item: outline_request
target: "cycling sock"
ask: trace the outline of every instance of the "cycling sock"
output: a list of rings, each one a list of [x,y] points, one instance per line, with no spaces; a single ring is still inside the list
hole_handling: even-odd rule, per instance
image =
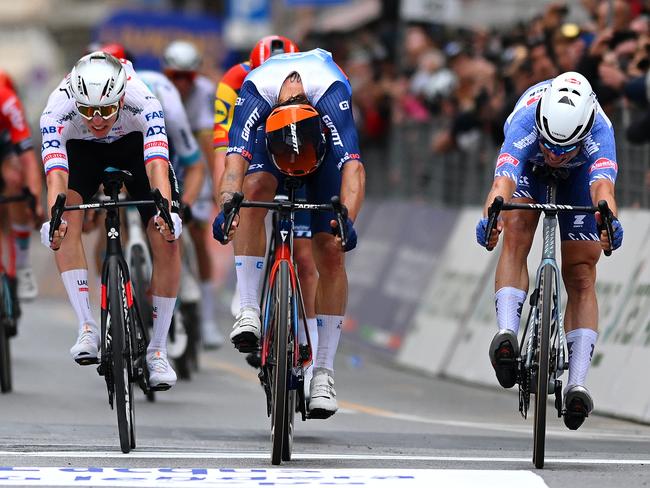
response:
[[[569,354],[569,377],[567,386],[574,385],[584,385],[587,374],[593,355],[598,336],[597,332],[591,329],[585,328],[578,328],[566,333],[566,338]]]
[[[16,269],[23,269],[29,266],[29,249],[32,227],[28,225],[18,224],[11,224],[11,232],[14,242],[15,258]]]
[[[61,273],[62,280],[75,313],[78,321],[79,333],[83,331],[84,324],[87,324],[96,329],[97,325],[93,317],[90,307],[88,281],[88,269],[75,269]]]
[[[518,334],[522,309],[526,298],[527,292],[513,287],[502,287],[495,293],[495,304],[497,319],[499,330],[508,329]]]
[[[152,295],[153,315],[153,334],[147,349],[148,353],[155,351],[161,351],[166,353],[167,349],[167,337],[176,302],[176,297],[163,297]]]
[[[316,317],[306,319],[307,323],[307,327],[311,344],[312,350],[312,359],[315,360],[318,347],[318,332],[317,321]],[[299,344],[307,344],[307,337],[302,324],[299,328]]]
[[[336,315],[325,315],[317,314],[318,343],[318,348],[314,368],[325,368],[331,371],[334,371],[334,361],[340,337],[344,317]]]
[[[214,285],[212,281],[202,281],[200,284],[201,300],[200,309],[201,315],[201,320],[205,322],[206,321],[215,321],[215,305],[214,300],[215,294],[214,289]]]
[[[240,297],[240,309],[247,307],[256,310],[259,314],[259,288],[264,269],[264,258],[257,256],[235,256],[235,261],[237,280],[237,287]]]

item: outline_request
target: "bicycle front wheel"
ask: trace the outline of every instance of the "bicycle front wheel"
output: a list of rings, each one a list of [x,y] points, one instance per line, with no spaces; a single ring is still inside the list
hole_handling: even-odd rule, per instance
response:
[[[289,291],[290,287],[288,262],[281,261],[278,271],[278,276],[275,282],[272,296],[275,301],[274,308],[274,315],[272,327],[273,331],[273,350],[270,358],[274,363],[274,370],[272,380],[272,409],[271,416],[272,424],[271,433],[272,449],[271,460],[274,465],[280,464],[283,458],[283,447],[286,439],[289,451],[291,439],[288,419],[289,414],[288,375],[288,331],[290,326],[289,305]]]
[[[12,392],[12,375],[10,345],[10,327],[14,319],[11,308],[12,306],[8,283],[6,275],[0,273],[0,389],[2,393]]]
[[[132,356],[127,304],[123,274],[118,262],[114,261],[110,264],[108,286],[108,312],[110,320],[110,329],[112,352],[111,365],[113,376],[115,401],[120,442],[120,446],[123,453],[128,453],[135,445],[134,400],[131,367]]]
[[[549,350],[551,319],[552,310],[554,269],[546,264],[542,273],[541,291],[542,301],[541,305],[542,317],[539,325],[537,355],[537,373],[536,377],[537,383],[535,397],[534,432],[533,461],[536,468],[541,469],[544,465],[545,436],[546,424],[546,411],[548,396],[549,372]]]

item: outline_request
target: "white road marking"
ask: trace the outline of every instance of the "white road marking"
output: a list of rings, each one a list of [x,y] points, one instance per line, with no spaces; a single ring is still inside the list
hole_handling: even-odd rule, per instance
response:
[[[269,459],[269,452],[215,452],[133,451],[126,455],[116,451],[63,451],[0,451],[0,458],[7,457],[34,458],[62,458],[85,459],[107,458],[115,459]],[[316,453],[293,453],[292,460],[342,460],[365,461],[426,461],[449,462],[500,463],[521,463],[532,464],[531,457],[488,457],[452,456],[391,455],[339,454]],[[586,458],[555,458],[546,456],[546,463],[590,465],[650,465],[650,459],[608,459]]]
[[[230,488],[234,486],[256,487],[261,486],[293,486],[298,485],[306,487],[325,486],[361,486],[371,488],[429,488],[435,486],[452,486],[456,488],[518,488],[524,486],[528,488],[548,488],[541,477],[529,471],[402,469],[286,469],[282,468],[264,469],[212,469],[190,468],[186,469],[160,468],[79,468],[38,467],[34,468],[0,468],[0,482],[4,486],[113,486],[154,487],[160,486]]]

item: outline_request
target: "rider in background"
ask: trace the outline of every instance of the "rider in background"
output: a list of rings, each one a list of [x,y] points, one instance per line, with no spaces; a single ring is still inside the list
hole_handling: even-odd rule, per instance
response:
[[[167,358],[167,336],[175,305],[180,273],[180,254],[177,240],[182,230],[177,184],[168,160],[168,146],[164,121],[151,116],[162,112],[161,105],[135,73],[129,63],[120,61],[111,55],[98,51],[82,57],[50,96],[41,118],[41,131],[43,135],[42,158],[46,174],[48,208],[52,208],[58,193],[66,193],[68,205],[76,205],[90,201],[100,185],[105,167],[115,167],[131,172],[133,180],[125,185],[132,199],[150,199],[151,188],[157,188],[170,203],[174,228],[174,234],[151,207],[138,207],[152,249],[153,271],[151,286],[153,310],[153,334],[147,349],[146,361],[150,376],[150,385],[156,389],[168,389],[176,383],[176,375]],[[56,251],[55,259],[70,301],[78,320],[79,332],[77,343],[69,350],[74,360],[80,364],[97,362],[101,336],[90,307],[87,263],[81,240],[82,212],[69,212],[54,233],[54,240],[49,243],[50,221],[45,222],[41,229],[41,242]]]
[[[208,78],[198,73],[201,62],[201,58],[195,46],[188,41],[173,41],[165,50],[162,60],[164,73],[179,91],[193,132],[198,142],[211,174],[214,164],[212,143],[213,113],[215,86]],[[201,335],[204,346],[208,348],[217,348],[223,344],[224,339],[215,319],[215,289],[213,281],[213,271],[212,260],[207,248],[209,237],[209,223],[212,217],[213,199],[210,175],[205,175],[204,183],[198,198],[191,207],[192,220],[187,225],[196,249],[200,278],[201,300]]]
[[[300,52],[297,46],[292,40],[282,36],[272,35],[260,39],[251,51],[249,61],[235,65],[228,70],[218,85],[215,102],[214,130],[215,170],[213,180],[219,182],[225,165],[226,153],[228,145],[228,132],[232,125],[235,108],[241,87],[248,73],[276,54]],[[238,312],[234,330],[238,329],[243,323],[251,322],[255,328],[260,328],[259,289],[264,270],[264,256],[248,255],[246,244],[252,238],[241,228],[234,243],[238,295],[239,301],[236,305]],[[318,278],[312,252],[311,239],[310,216],[309,212],[297,212],[295,217],[294,246],[294,256],[297,266],[302,290],[308,328],[314,357],[318,346],[318,337],[315,304],[316,283]],[[243,186],[245,198],[255,200],[253,196],[261,191],[266,178],[265,174],[260,173],[261,165],[249,165]],[[314,368],[310,366],[305,374],[305,384],[307,389]],[[303,328],[299,327],[300,342],[305,345],[307,341]],[[306,198],[304,185],[297,193],[297,198]],[[241,209],[245,216],[248,209]],[[283,192],[284,188],[278,187],[278,191]]]
[[[557,203],[590,207],[605,199],[613,213],[617,214],[614,187],[618,169],[612,124],[603,112],[587,79],[577,72],[567,72],[529,88],[519,100],[504,126],[505,139],[496,163],[495,178],[484,208],[484,216],[477,225],[476,233],[479,245],[485,245],[487,229],[487,209],[497,195],[515,203],[545,203],[546,185],[534,168],[541,166],[564,169],[567,177],[558,183]],[[599,214],[561,213],[558,218],[560,229],[563,279],[568,295],[565,316],[566,337],[569,353],[569,377],[564,394],[566,413],[563,420],[569,429],[577,430],[594,407],[592,398],[584,385],[598,335],[598,308],[595,289],[596,267],[601,251],[610,248],[606,231],[598,232]],[[517,380],[516,367],[512,361],[503,362],[519,355],[517,337],[522,309],[527,295],[529,278],[526,259],[530,250],[540,214],[536,212],[517,210],[502,213],[503,218],[489,237],[490,246],[495,246],[503,230],[504,242],[496,272],[495,287],[495,304],[499,331],[490,344],[489,356],[499,382],[505,388],[513,387]],[[623,230],[618,219],[613,218],[613,250],[622,244]]]
[[[332,196],[339,195],[350,212],[345,224],[348,240],[345,250],[341,248],[341,239],[332,234],[337,225],[333,213],[316,213],[311,216],[312,248],[318,274],[315,309],[318,323],[318,347],[310,389],[309,409],[311,418],[328,418],[338,409],[334,387],[334,360],[340,337],[347,300],[347,279],[343,253],[356,247],[356,235],[353,225],[363,201],[365,189],[365,171],[359,155],[357,134],[351,108],[351,88],[347,78],[334,62],[329,52],[317,49],[308,52],[275,55],[251,72],[242,85],[229,134],[225,171],[221,180],[219,196],[222,205],[231,199],[234,192],[242,191],[247,170],[257,168],[258,187],[248,198],[271,202],[286,173],[304,178],[309,202],[316,203],[329,203]],[[247,239],[236,238],[237,256],[254,256],[261,264],[265,251],[264,209],[241,209],[241,218],[234,223],[228,239],[233,238],[237,227]],[[237,348],[244,344],[256,346],[261,334],[257,313],[251,312],[251,321],[238,321],[230,337]],[[213,233],[216,239],[225,242],[223,231],[224,207],[213,223]]]
[[[29,260],[30,235],[35,225],[40,224],[43,218],[41,198],[42,190],[42,171],[36,157],[31,138],[31,134],[22,105],[16,93],[12,80],[4,73],[0,72],[0,160],[2,164],[2,191],[5,196],[19,195],[25,185],[36,198],[36,215],[33,215],[27,203],[23,202],[9,204],[9,215],[12,237],[14,243],[16,263],[17,297],[24,300],[37,298],[38,289]]]

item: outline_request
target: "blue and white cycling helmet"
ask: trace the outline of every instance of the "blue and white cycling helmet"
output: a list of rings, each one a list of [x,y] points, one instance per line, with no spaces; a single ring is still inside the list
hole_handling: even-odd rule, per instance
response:
[[[542,95],[537,105],[535,121],[537,129],[542,138],[554,145],[561,146],[575,145],[586,137],[593,127],[598,107],[596,97],[588,80],[578,72],[565,72],[554,79]]]

